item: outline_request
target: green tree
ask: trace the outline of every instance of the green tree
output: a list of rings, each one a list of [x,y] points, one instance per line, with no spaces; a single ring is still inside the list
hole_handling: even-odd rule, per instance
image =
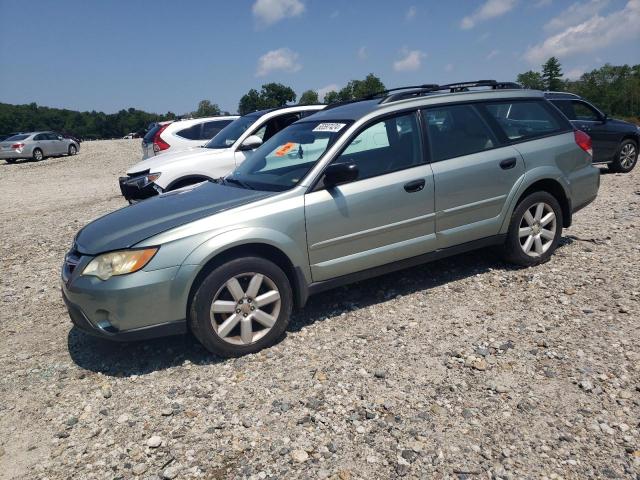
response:
[[[347,85],[338,92],[339,101],[348,101],[358,99],[381,92],[385,90],[385,86],[379,77],[375,76],[372,72],[362,80],[350,80]]]
[[[198,104],[197,110],[191,114],[195,118],[199,118],[220,115],[221,111],[217,104],[213,104],[210,100],[201,100]]]
[[[544,81],[545,90],[558,91],[563,89],[564,84],[562,80],[563,75],[561,65],[559,61],[556,57],[550,57],[542,66],[542,77]]]
[[[301,94],[299,101],[299,104],[315,104],[319,103],[319,98],[318,93],[314,90],[307,90]]]
[[[529,89],[544,90],[545,86],[541,73],[530,70],[529,71],[519,74],[516,81],[520,84],[525,88]]]
[[[333,90],[326,93],[323,100],[323,103],[328,104],[330,104],[335,103],[340,101],[339,93]]]
[[[248,93],[241,97],[238,108],[239,114],[242,115],[261,109],[261,100],[260,95],[256,89],[250,89]]]
[[[292,88],[279,83],[270,83],[262,85],[260,93],[254,89],[252,89],[240,99],[238,110],[242,116],[253,111],[283,106],[296,100],[296,95]]]

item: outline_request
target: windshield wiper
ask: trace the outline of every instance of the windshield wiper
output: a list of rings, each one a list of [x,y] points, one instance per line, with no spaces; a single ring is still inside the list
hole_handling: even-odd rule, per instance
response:
[[[234,178],[230,177],[225,177],[222,179],[223,183],[230,183],[238,185],[246,189],[255,190],[251,186],[246,183]]]

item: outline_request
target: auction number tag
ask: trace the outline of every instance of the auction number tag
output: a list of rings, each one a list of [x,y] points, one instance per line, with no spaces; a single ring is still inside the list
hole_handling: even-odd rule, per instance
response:
[[[337,123],[321,123],[313,129],[313,132],[327,132],[334,133],[339,131],[347,124]]]

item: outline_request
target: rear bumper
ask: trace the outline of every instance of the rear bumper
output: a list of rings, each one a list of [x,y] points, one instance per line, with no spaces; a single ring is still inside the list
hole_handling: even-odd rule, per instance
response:
[[[4,151],[0,151],[0,159],[13,159],[28,158],[32,155],[31,154],[25,150],[20,151],[10,150],[6,150]]]
[[[156,189],[155,184],[151,183],[146,183],[143,175],[138,177],[119,177],[119,184],[121,192],[125,199],[131,202],[143,200],[158,195],[159,193]]]

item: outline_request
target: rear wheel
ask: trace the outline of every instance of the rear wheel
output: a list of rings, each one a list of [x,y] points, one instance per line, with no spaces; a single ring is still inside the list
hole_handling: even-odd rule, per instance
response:
[[[77,152],[77,147],[74,145],[70,145],[68,149],[68,155],[71,156],[76,154]]]
[[[512,215],[505,245],[505,259],[512,263],[523,266],[532,266],[548,261],[557,247],[561,235],[563,222],[561,208],[555,197],[547,192],[541,191],[530,194],[519,203]]]
[[[5,159],[7,163],[11,164],[15,163],[17,159],[13,158],[8,158],[6,159]]]
[[[216,268],[204,278],[193,297],[189,317],[190,328],[195,337],[211,352],[226,357],[234,357],[256,352],[271,345],[284,333],[289,321],[293,304],[291,287],[285,273],[275,264],[263,258],[255,257],[246,257],[232,260]]]
[[[44,158],[42,150],[40,148],[36,148],[35,150],[34,148],[32,155],[32,159],[35,161],[40,161]]]
[[[628,173],[635,167],[638,157],[638,147],[633,140],[624,140],[621,144],[612,163],[611,163],[609,167],[612,171],[620,173]]]

